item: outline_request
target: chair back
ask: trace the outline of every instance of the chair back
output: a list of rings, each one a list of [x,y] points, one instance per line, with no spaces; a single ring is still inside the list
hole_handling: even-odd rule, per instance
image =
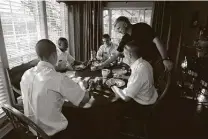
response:
[[[37,133],[37,137],[40,138],[46,139],[50,139],[50,137],[39,127],[31,120],[22,113],[16,109],[11,106],[7,104],[2,105],[2,107],[3,110],[6,114],[8,118],[8,119],[12,124],[14,128],[17,132],[21,134],[21,136],[23,136],[27,135],[27,139],[31,134],[32,136],[32,132],[29,130],[31,129]]]
[[[154,107],[158,105],[165,96],[167,93],[169,89],[171,82],[171,72],[166,70],[165,69],[163,62],[163,60],[159,60],[152,65],[153,67],[154,76],[155,86],[157,90],[158,94],[158,98],[155,104],[154,103]]]

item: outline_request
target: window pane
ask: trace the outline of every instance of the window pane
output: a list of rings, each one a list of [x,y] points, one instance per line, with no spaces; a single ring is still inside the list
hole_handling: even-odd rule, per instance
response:
[[[36,44],[38,40],[42,38],[40,34],[40,22],[39,18],[40,18],[39,2],[34,0],[2,0],[0,3],[0,11],[3,31],[6,48],[7,55],[10,68],[17,66],[23,63],[25,63],[35,58],[37,58],[35,50],[35,44]]]
[[[57,0],[47,0],[46,3],[47,20],[48,30],[49,39],[55,43],[56,45],[57,43],[57,41],[59,37],[61,37],[65,36],[64,31],[64,26],[62,22],[62,20],[65,22],[67,22],[61,18],[65,17],[64,16],[64,12],[63,8],[64,9],[63,5],[58,3],[58,2],[55,1]]]
[[[104,10],[103,13],[103,33],[105,34],[109,34],[109,11],[108,10]]]
[[[116,32],[115,31],[113,27],[114,27],[114,23],[116,19],[120,16],[127,16],[125,17],[129,18],[130,22],[133,24],[140,22],[147,22],[145,23],[150,24],[152,11],[151,9],[146,10],[144,9],[113,9],[108,12],[112,12],[111,14],[112,14],[110,21],[111,19],[111,25],[110,25],[111,27],[108,26],[108,28],[112,28],[111,33],[111,37],[113,42],[117,44],[119,43],[122,37],[122,34],[120,34]],[[106,29],[107,31],[107,26],[105,29],[106,24],[110,23],[109,22],[108,20],[104,20],[104,34]],[[111,13],[107,13],[109,14]],[[105,15],[104,13],[103,15]],[[104,11],[105,13],[105,10]]]

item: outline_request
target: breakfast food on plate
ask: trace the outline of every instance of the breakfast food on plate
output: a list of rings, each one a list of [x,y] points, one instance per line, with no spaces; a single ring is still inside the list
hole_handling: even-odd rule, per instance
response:
[[[124,86],[125,84],[125,82],[123,80],[119,79],[112,78],[108,80],[107,81],[107,82],[111,82],[111,84],[115,84],[115,86],[120,87]]]

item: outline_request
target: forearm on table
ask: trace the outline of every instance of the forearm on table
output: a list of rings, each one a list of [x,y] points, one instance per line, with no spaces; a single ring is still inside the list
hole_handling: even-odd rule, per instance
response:
[[[158,37],[155,37],[153,41],[155,43],[158,50],[163,60],[164,59],[168,57],[167,55],[167,51],[166,51],[162,42]]]
[[[119,54],[116,54],[114,55],[102,63],[105,67],[106,66],[110,64],[110,63],[114,61],[118,58]]]
[[[127,102],[127,100],[128,102],[131,98],[125,95],[124,91],[120,89],[116,86],[113,86],[111,87],[114,92],[115,93],[123,100]]]

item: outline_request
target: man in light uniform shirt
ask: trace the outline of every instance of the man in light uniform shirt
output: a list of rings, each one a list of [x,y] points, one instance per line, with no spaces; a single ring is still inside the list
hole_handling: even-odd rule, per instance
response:
[[[125,57],[129,58],[130,65],[129,65],[131,69],[131,74],[128,80],[127,87],[122,90],[115,86],[113,82],[107,82],[108,86],[110,86],[117,95],[124,100],[127,101],[133,100],[133,104],[143,109],[144,107],[149,106],[155,103],[158,97],[158,96],[155,86],[154,88],[153,69],[149,62],[148,62],[141,57],[142,55],[142,47],[137,46],[137,44],[133,41],[128,43],[125,47],[124,52]],[[135,110],[131,111],[135,113],[140,110],[138,108],[137,107]],[[132,108],[128,108],[126,109],[130,109]],[[140,115],[142,112],[140,111]]]
[[[108,59],[115,54],[118,46],[115,44],[111,42],[111,39],[109,35],[108,34],[104,34],[102,38],[103,44],[104,45],[101,45],[97,53],[97,59],[100,60],[104,61]]]
[[[66,99],[72,103],[73,105],[78,106],[82,103],[88,102],[89,98],[89,94],[84,90],[77,84],[67,77],[62,74],[55,71],[55,66],[57,62],[57,53],[55,44],[49,40],[44,39],[39,41],[36,45],[36,51],[41,61],[38,64],[38,65],[26,71],[22,77],[20,85],[21,85],[21,89],[23,101],[24,109],[24,114],[33,121],[50,136],[52,136],[61,131],[67,129],[68,122],[64,115],[61,113],[63,103]]]
[[[75,65],[79,65],[83,64],[82,62],[78,61],[75,60],[74,57],[73,58],[67,50],[68,48],[68,42],[66,38],[60,37],[58,41],[58,49],[57,47],[58,57],[56,69],[59,70],[73,70]]]

